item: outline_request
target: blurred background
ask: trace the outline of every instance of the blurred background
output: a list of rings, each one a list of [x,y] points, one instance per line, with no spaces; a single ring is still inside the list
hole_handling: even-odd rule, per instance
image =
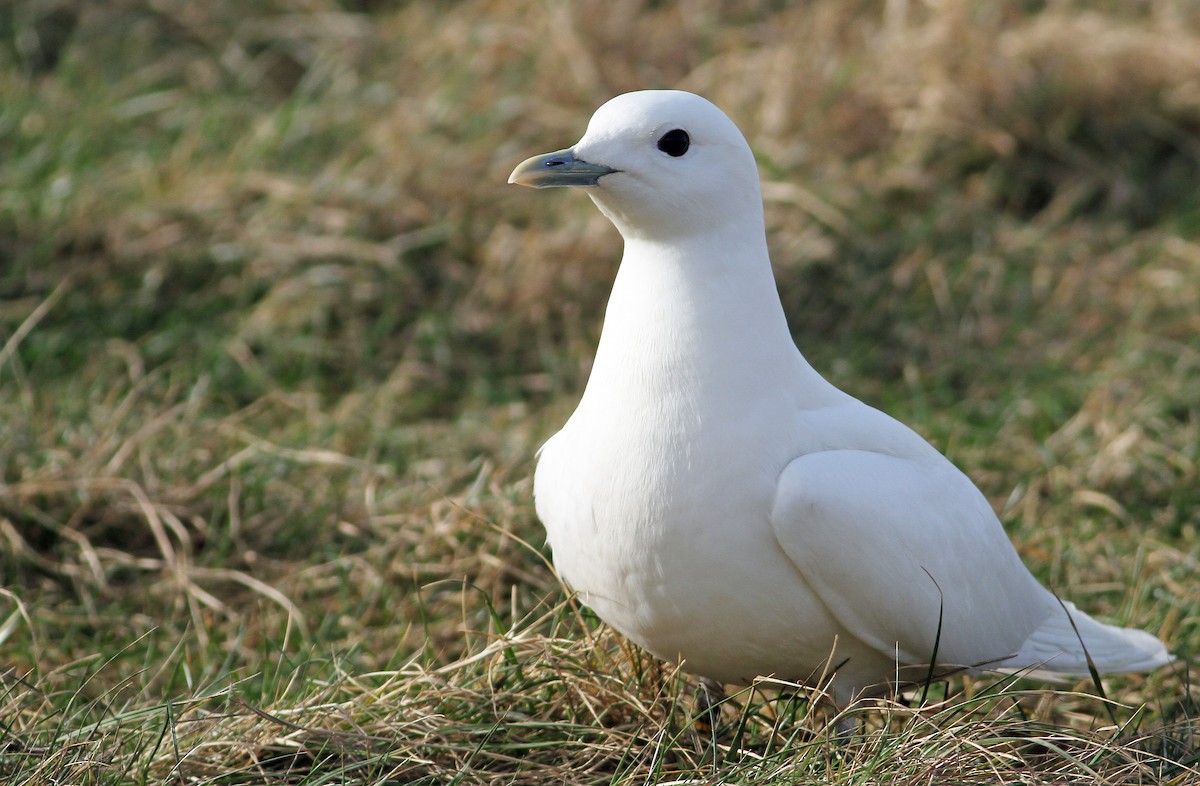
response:
[[[970,474],[993,501],[1033,571],[1092,612],[1163,635],[1173,649],[1200,646],[1200,477],[1200,6],[1193,2],[739,1],[652,2],[229,0],[18,0],[0,5],[0,656],[0,711],[37,730],[82,690],[81,718],[107,702],[146,707],[246,678],[259,702],[289,701],[291,667],[317,652],[361,670],[446,662],[472,649],[474,632],[505,629],[559,596],[531,504],[533,452],[569,415],[586,379],[621,241],[584,195],[506,187],[507,173],[526,156],[572,145],[599,104],[630,89],[674,87],[708,96],[742,128],[760,161],[773,264],[799,347],[830,381],[915,426]],[[41,693],[11,688],[16,674]]]

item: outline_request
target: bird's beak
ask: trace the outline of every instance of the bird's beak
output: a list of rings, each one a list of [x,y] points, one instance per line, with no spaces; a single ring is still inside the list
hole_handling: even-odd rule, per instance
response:
[[[529,158],[516,167],[508,179],[508,183],[537,188],[575,186],[596,186],[601,177],[619,171],[606,165],[592,163],[575,157],[573,149],[567,149]]]

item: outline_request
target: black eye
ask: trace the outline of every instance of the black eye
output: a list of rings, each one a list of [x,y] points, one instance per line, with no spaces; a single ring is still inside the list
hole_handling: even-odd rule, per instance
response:
[[[665,133],[657,142],[657,146],[660,151],[664,152],[673,157],[679,157],[684,155],[688,151],[690,144],[690,138],[687,132],[681,129],[675,129]]]

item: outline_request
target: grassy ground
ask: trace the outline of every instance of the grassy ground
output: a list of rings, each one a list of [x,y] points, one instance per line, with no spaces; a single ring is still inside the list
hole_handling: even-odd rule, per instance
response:
[[[1193,668],[1105,680],[1106,703],[1090,683],[1056,688],[986,678],[934,686],[924,705],[860,707],[861,734],[837,747],[821,706],[768,689],[734,695],[712,737],[691,726],[693,683],[628,646],[566,600],[550,569],[529,493],[534,450],[569,414],[586,377],[620,240],[583,196],[537,194],[503,185],[517,160],[574,142],[595,105],[630,88],[678,86],[706,94],[734,116],[759,154],[779,285],[800,347],[833,382],[911,423],[964,468],[993,500],[1031,570],[1093,613],[1159,634],[1184,660],[1200,647],[1200,21],[1195,7],[1165,0],[1137,3],[805,3],[549,3],[518,0],[196,3],[23,0],[0,8],[0,780],[13,783],[640,783],[712,778],[741,783],[1195,783],[1200,774],[1200,722]]]

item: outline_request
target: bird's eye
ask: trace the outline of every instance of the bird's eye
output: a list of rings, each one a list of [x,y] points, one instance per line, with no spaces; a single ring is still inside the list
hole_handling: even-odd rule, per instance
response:
[[[687,132],[681,129],[674,129],[665,133],[657,142],[657,148],[661,151],[673,157],[679,157],[684,155],[688,151],[690,144],[690,138]]]

